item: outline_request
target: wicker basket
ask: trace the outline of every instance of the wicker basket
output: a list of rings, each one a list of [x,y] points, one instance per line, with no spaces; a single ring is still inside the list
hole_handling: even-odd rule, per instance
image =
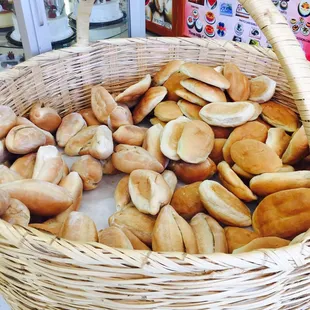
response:
[[[118,250],[99,244],[78,244],[57,238],[34,229],[14,226],[0,220],[0,291],[13,309],[209,309],[310,309],[310,233],[305,234],[301,243],[275,250],[265,250],[236,255],[219,254],[209,255],[190,255],[182,253],[161,254],[154,252]],[[235,63],[249,76],[265,74],[278,81],[276,101],[296,109],[296,104],[309,137],[310,125],[309,103],[310,99],[310,70],[298,43],[283,18],[269,0],[240,0],[256,21],[274,47],[275,55],[271,50],[230,42],[212,40],[169,38],[108,40],[88,45],[88,35],[87,22],[93,0],[81,0],[78,24],[78,46],[40,55],[0,75],[0,103],[11,106],[19,115],[27,113],[32,103],[37,100],[56,108],[63,115],[90,105],[90,86],[101,82],[112,92],[118,92],[148,73],[153,73],[163,64],[172,59],[182,59],[214,66],[230,61]]]

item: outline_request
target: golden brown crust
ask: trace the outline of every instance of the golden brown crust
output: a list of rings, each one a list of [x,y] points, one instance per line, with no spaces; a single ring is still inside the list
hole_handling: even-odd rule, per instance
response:
[[[180,88],[175,91],[175,93],[178,97],[191,103],[196,104],[200,106],[205,106],[207,103],[208,102],[204,100],[198,96],[190,92],[184,88]]]
[[[125,105],[120,105],[113,109],[113,110],[108,117],[108,121],[107,121],[109,128],[113,131],[117,130],[120,127],[126,125],[133,125],[133,121],[131,112],[127,106]]]
[[[167,91],[167,100],[170,100],[177,101],[181,98],[176,94],[176,91],[183,88],[180,83],[183,80],[188,78],[189,77],[184,74],[179,72],[175,72],[177,73],[172,74],[169,78],[164,84],[163,86],[166,87]]]
[[[266,141],[266,145],[267,145],[276,152],[279,157],[282,157],[283,154],[287,148],[290,142],[291,138],[282,128],[270,128],[268,131],[268,136]]]
[[[182,64],[184,64],[184,61],[180,60],[174,60],[169,62],[165,65],[154,75],[153,80],[153,85],[156,86],[160,86],[164,84],[169,78],[173,73],[178,72]]]
[[[99,125],[101,124],[97,119],[91,108],[86,108],[88,109],[83,109],[78,112],[80,114],[81,114],[85,121],[86,121],[88,127],[89,126]]]
[[[160,103],[155,107],[154,114],[158,119],[164,122],[168,122],[177,118],[183,115],[183,114],[178,106],[175,101],[164,101]]]
[[[10,107],[6,106],[0,105],[0,139],[4,138],[13,127],[17,125],[17,117],[13,110]]]
[[[109,246],[109,247],[126,249],[133,250],[133,247],[130,241],[122,230],[117,227],[109,227],[99,231],[98,234],[99,243]]]
[[[133,125],[126,125],[119,127],[113,134],[113,139],[118,143],[123,144],[127,144],[131,145],[140,146],[142,145],[145,137],[146,136],[147,128],[140,127]]]
[[[214,139],[214,146],[212,151],[209,156],[210,159],[213,160],[214,163],[217,164],[224,160],[223,153],[223,148],[227,140],[228,139]]]
[[[201,107],[197,105],[183,99],[180,99],[177,104],[179,107],[184,116],[185,116],[192,120],[201,120],[199,113],[201,109]]]

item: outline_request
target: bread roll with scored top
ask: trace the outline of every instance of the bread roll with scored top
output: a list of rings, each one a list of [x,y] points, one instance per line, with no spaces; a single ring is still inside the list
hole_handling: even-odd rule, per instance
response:
[[[19,180],[22,180],[23,178],[20,174],[12,170],[6,166],[4,165],[0,165],[0,184],[8,183]]]
[[[126,228],[122,228],[122,230],[130,241],[132,246],[135,250],[145,250],[150,251],[150,248],[144,243],[135,235],[128,229]]]
[[[14,162],[10,168],[12,170],[18,173],[23,178],[28,179],[32,178],[34,168],[36,159],[36,153],[30,153],[19,158]]]
[[[16,199],[10,199],[10,204],[7,210],[2,214],[1,219],[11,224],[12,225],[18,225],[22,226],[27,227],[30,221],[30,212],[28,208],[20,201]]]
[[[6,106],[0,105],[0,139],[4,138],[13,127],[16,126],[17,121],[17,117],[15,113],[10,107]]]
[[[88,109],[83,109],[78,112],[78,113],[82,115],[87,124],[87,126],[93,126],[102,124],[97,120],[97,119],[94,113],[91,108],[86,108]]]
[[[133,125],[133,121],[131,112],[127,106],[125,105],[119,105],[114,109],[108,117],[108,121],[107,121],[109,128],[113,131],[117,130],[120,127],[124,125]]]

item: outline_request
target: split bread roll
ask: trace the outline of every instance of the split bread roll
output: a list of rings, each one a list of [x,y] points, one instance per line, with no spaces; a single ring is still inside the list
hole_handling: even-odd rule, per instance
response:
[[[91,108],[87,108],[79,111],[78,113],[82,115],[87,124],[87,126],[93,126],[102,124],[96,119],[95,115]]]
[[[130,204],[131,200],[131,199],[129,191],[129,185],[128,187],[129,181],[129,175],[126,175],[119,181],[115,189],[114,194],[114,198],[116,205],[116,210],[119,211],[129,204]]]
[[[217,168],[214,162],[209,158],[203,162],[199,164],[191,164],[180,161],[175,162],[177,161],[170,162],[169,169],[171,169],[176,175],[179,180],[183,182],[188,184],[196,182],[203,181],[210,178],[216,173],[217,169]]]
[[[289,109],[289,108],[271,101],[264,103],[261,105],[263,109],[262,114],[262,118],[269,124],[275,127],[284,129],[285,131],[292,132],[296,131],[298,129],[299,123],[298,117],[296,113]]]
[[[36,153],[30,153],[19,158],[11,165],[10,169],[16,172],[25,179],[31,179],[32,177],[37,155]]]
[[[61,123],[56,133],[56,140],[59,146],[61,147],[65,147],[69,140],[73,137],[81,130],[85,127],[86,127],[86,123],[82,116],[78,113],[72,113],[67,115],[63,118]]]
[[[268,133],[268,129],[264,125],[257,121],[252,121],[238,127],[233,130],[229,136],[223,148],[223,156],[225,160],[228,164],[233,164],[233,161],[230,153],[232,145],[236,142],[239,141],[246,139],[251,139],[256,140],[261,142],[265,142],[267,138]]]
[[[158,104],[163,100],[167,93],[167,89],[165,87],[161,86],[155,86],[157,87],[152,87],[145,93],[140,101],[135,107],[133,111],[133,118],[134,124],[137,124],[141,122],[156,106]]]
[[[91,92],[91,107],[94,114],[98,121],[107,125],[108,117],[111,113],[117,106],[117,104],[114,99],[111,95],[103,86],[99,85],[92,87]]]
[[[234,127],[239,126],[245,123],[251,119],[255,112],[255,107],[251,103],[244,101],[246,102],[219,102],[211,103],[203,107],[200,111],[199,115],[204,121],[210,125],[224,127]]]
[[[151,77],[148,73],[143,79],[127,88],[125,91],[118,95],[115,99],[116,102],[126,104],[137,100],[143,95],[144,95],[146,91],[150,88],[151,82]]]
[[[30,219],[30,212],[28,208],[20,201],[16,199],[10,199],[10,203],[8,209],[1,215],[1,219],[11,224],[12,225],[18,225],[26,227],[29,225]]]
[[[34,104],[30,111],[29,117],[31,122],[33,123],[40,128],[49,132],[53,132],[57,130],[57,129],[61,123],[61,118],[55,109],[54,109],[50,107],[42,107],[42,103],[38,103]]]
[[[125,173],[130,173],[137,169],[143,169],[152,170],[161,173],[164,169],[163,165],[153,156],[147,151],[141,147],[122,144],[120,144],[115,147],[115,151],[112,155],[112,162],[114,167],[118,170]]]
[[[69,215],[65,221],[59,233],[59,237],[73,241],[86,243],[85,242],[98,242],[98,234],[95,223],[94,224],[93,220],[86,215],[80,212],[73,211]]]
[[[253,192],[260,196],[267,196],[273,193],[278,192],[284,190],[300,188],[310,188],[310,171],[297,171],[293,172],[286,172],[268,173],[262,174],[251,179],[250,183],[250,187]]]
[[[291,239],[308,230],[310,226],[310,207],[309,203],[310,195],[310,188],[301,188],[299,189],[293,189],[277,192],[266,197],[260,202],[253,214],[253,229],[263,237],[272,236],[278,237],[286,239]]]
[[[190,222],[190,226],[192,227],[197,242],[198,254],[224,253],[228,253],[228,248],[224,230],[219,224],[218,222],[211,217],[203,213],[199,213],[193,217]]]
[[[4,138],[12,128],[16,125],[17,121],[17,117],[15,113],[10,107],[6,106],[0,105],[0,139]]]
[[[180,158],[182,160],[189,163],[198,164],[203,162],[207,159],[211,152],[213,148],[214,144],[214,134],[210,126],[202,121],[198,120],[194,120],[186,123],[185,124],[178,143],[177,150],[177,154]]]
[[[115,226],[121,228],[125,228],[129,230],[143,242],[149,246],[152,244],[152,237],[153,229],[155,224],[155,220],[152,216],[145,214],[141,213],[138,209],[133,206],[128,206],[113,214],[109,219],[109,226]]]
[[[265,144],[259,141],[251,139],[246,139],[234,143],[231,148],[231,156],[233,161],[240,167],[247,172],[253,174],[258,174],[275,172],[282,167],[282,162],[278,155],[269,147]]]
[[[290,165],[295,164],[303,158],[309,154],[309,146],[307,137],[303,126],[301,126],[293,135],[287,148],[284,153],[282,157],[283,164],[288,164]]]
[[[131,243],[133,249],[138,250],[145,250],[149,251],[152,250],[135,235],[128,229],[123,227],[122,230]]]
[[[134,171],[130,173],[129,179],[128,186],[131,199],[136,208],[141,212],[147,214],[155,215],[159,212],[161,207],[167,205],[170,201],[172,196],[170,188],[163,176],[156,172],[149,170],[139,169]]]
[[[268,131],[268,136],[266,141],[266,145],[267,145],[276,152],[276,154],[281,158],[283,154],[287,148],[290,142],[291,138],[288,134],[286,134],[285,130],[281,128],[270,128]]]
[[[219,178],[223,186],[226,188],[240,199],[245,201],[248,202],[255,200],[257,200],[257,196],[254,195],[252,191],[248,188],[238,176],[230,167],[225,161],[220,162],[217,167],[219,174]]]
[[[180,68],[180,72],[190,77],[210,85],[212,85],[219,88],[225,89],[229,89],[230,87],[230,82],[221,74],[216,71],[212,68],[201,64],[188,63],[184,63]]]
[[[196,182],[189,185],[183,186],[178,188],[174,193],[171,202],[171,206],[175,209],[177,213],[185,219],[189,220],[198,213],[205,212],[205,209],[201,201],[199,191],[199,187],[202,182]]]
[[[205,181],[200,184],[199,191],[201,200],[204,206],[210,215],[220,222],[227,225],[243,227],[250,226],[251,224],[251,213],[247,206],[238,198],[230,192],[224,187],[218,183],[214,181]]]
[[[0,184],[3,184],[13,182],[18,180],[22,180],[23,178],[21,175],[4,165],[0,165]]]
[[[199,113],[201,109],[201,107],[197,105],[193,104],[188,101],[181,99],[183,100],[179,100],[177,104],[179,107],[184,116],[192,120],[201,120]]]
[[[224,160],[223,153],[223,148],[227,140],[228,139],[214,139],[214,146],[211,153],[210,152],[209,158],[216,164],[217,164]]]
[[[230,85],[229,89],[227,91],[230,97],[233,101],[245,101],[249,99],[250,93],[250,83],[248,79],[240,70],[235,64],[231,63],[226,63],[223,68],[223,74],[225,78],[229,81]],[[216,101],[222,101],[220,100],[213,100]]]
[[[276,88],[276,82],[268,77],[263,75],[251,79],[250,84],[250,95],[249,99],[256,102],[261,103],[263,103],[269,101],[273,96],[275,92]]]
[[[155,107],[154,114],[158,119],[164,122],[168,122],[172,120],[176,119],[181,116],[183,116],[183,114],[178,106],[175,101],[164,101],[160,103]]]
[[[137,146],[141,146],[143,143],[147,130],[147,128],[140,127],[133,125],[126,125],[119,127],[113,134],[113,138],[117,143],[121,144],[125,144]]]
[[[180,83],[185,89],[192,93],[208,102],[227,102],[225,94],[220,88],[206,84],[200,81],[193,79],[190,79],[192,78],[181,81]]]
[[[191,92],[187,90],[181,86],[182,88],[175,90],[175,94],[179,97],[177,98],[182,98],[182,99],[194,104],[201,106],[205,106],[207,103],[207,101],[206,101],[200,97]],[[179,82],[182,83],[182,82],[183,81]]]
[[[116,227],[109,227],[99,231],[98,235],[99,243],[109,246],[109,247],[126,249],[133,250],[133,247],[130,241],[122,230]]]
[[[174,60],[169,62],[164,66],[154,75],[153,80],[153,85],[156,86],[160,86],[164,84],[170,77],[173,73],[178,72],[182,64],[183,66],[184,62],[185,61],[179,60]]]
[[[45,145],[46,141],[46,137],[42,131],[32,126],[24,125],[19,125],[11,129],[6,137],[5,142],[6,147],[8,151],[14,154],[19,154],[24,155],[35,151],[41,146]]]
[[[260,238],[257,238],[253,240],[247,244],[233,251],[233,254],[237,254],[263,249],[270,249],[281,248],[289,245],[290,241],[281,238],[275,237],[264,237]]]
[[[19,200],[26,205],[32,214],[44,216],[54,216],[60,213],[68,208],[73,202],[72,196],[69,191],[57,185],[47,182],[38,180],[29,179],[25,180],[21,180],[8,183],[0,185],[0,189],[7,191],[12,198]]]
[[[10,205],[10,200],[11,200],[9,192],[0,188],[0,216],[2,216],[6,212]]]
[[[224,229],[227,243],[228,245],[228,253],[233,253],[236,249],[240,248],[249,243],[253,240],[259,237],[259,234],[256,233],[247,229],[236,227],[225,227]]]
[[[180,83],[183,80],[188,78],[188,76],[182,73],[178,72],[174,73],[173,73],[163,85],[167,90],[167,100],[177,101],[181,98],[176,94],[177,89],[178,90],[184,89],[183,88]]]
[[[108,117],[108,122],[107,120],[108,126],[112,131],[118,130],[117,129],[120,127],[124,125],[133,125],[133,121],[131,112],[127,106],[125,105],[119,105],[114,109]]]
[[[190,225],[180,216],[177,213],[170,205],[166,205],[168,206],[163,207],[158,216],[156,220],[153,232],[152,239],[152,245],[153,251],[162,252],[184,252],[192,254],[197,254],[198,252],[196,240],[194,233]]]

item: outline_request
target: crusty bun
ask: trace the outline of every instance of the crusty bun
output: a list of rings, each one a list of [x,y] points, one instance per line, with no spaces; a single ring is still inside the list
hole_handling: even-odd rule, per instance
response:
[[[0,105],[0,139],[4,138],[12,128],[16,125],[17,121],[17,117],[13,110],[10,107],[6,106]]]
[[[299,122],[298,117],[295,112],[294,112],[287,107],[271,101],[264,103],[261,105],[263,109],[262,114],[263,119],[268,123],[273,126],[284,129],[285,131],[292,132],[296,131],[299,125]]]
[[[168,91],[167,96],[167,100],[178,101],[180,98],[176,93],[177,90],[183,89],[183,88],[180,83],[183,80],[188,78],[189,77],[184,74],[179,72],[175,72],[177,73],[172,74],[164,84],[163,86],[166,87],[167,91]]]
[[[268,136],[266,141],[266,145],[267,145],[276,152],[276,154],[281,158],[283,154],[287,148],[290,142],[291,138],[282,128],[270,128],[268,131]]]
[[[106,245],[110,247],[126,249],[133,250],[133,247],[130,241],[125,234],[120,228],[116,227],[109,227],[99,231],[98,235],[99,241],[99,243]]]
[[[204,106],[208,103],[200,97],[199,97],[193,93],[190,92],[184,88],[183,88],[175,90],[175,93],[178,97],[183,99],[191,103],[196,104],[200,106]]]
[[[86,121],[88,127],[89,126],[99,125],[101,124],[97,119],[92,109],[91,108],[87,108],[79,111],[78,113],[81,114],[85,121]]]
[[[239,126],[245,123],[251,119],[255,112],[255,107],[251,103],[247,102],[214,102],[216,103],[211,103],[205,106],[201,109],[199,114],[202,119],[210,125],[216,126],[227,127],[234,127]]]
[[[154,114],[158,119],[164,122],[168,122],[172,120],[176,119],[181,116],[183,116],[183,114],[178,106],[175,101],[164,101],[160,103],[155,107]]]
[[[144,243],[134,234],[128,229],[124,227],[120,229],[125,233],[125,234],[130,241],[132,245],[133,249],[138,250],[143,250],[150,251],[150,248]]]
[[[180,82],[183,87],[190,92],[203,99],[208,102],[227,102],[225,94],[220,88],[206,84],[200,81],[193,79],[189,78],[191,79],[187,79]]]
[[[113,134],[113,138],[117,143],[122,144],[126,144],[138,146],[141,146],[145,137],[147,130],[147,128],[140,127],[133,125],[126,125],[119,127]]]
[[[263,109],[261,105],[259,103],[250,101],[248,102],[250,103],[254,106],[255,110],[255,111],[251,119],[250,120],[250,121],[257,120],[258,118],[261,114]]]
[[[223,74],[226,79],[230,82],[230,87],[227,91],[230,97],[233,101],[247,101],[250,95],[250,83],[248,79],[240,70],[235,64],[231,63],[226,63],[224,66],[223,70]]]
[[[285,151],[282,157],[283,164],[287,164],[291,165],[296,163],[309,154],[309,146],[307,137],[303,126],[301,126],[293,135],[286,150]]]
[[[232,170],[238,175],[242,178],[247,179],[245,180],[249,180],[253,178],[254,176],[254,175],[249,173],[245,171],[240,167],[238,165],[234,164],[232,167]]]
[[[0,184],[2,184],[9,183],[14,181],[21,180],[24,178],[16,172],[12,170],[6,166],[2,164],[1,166],[0,164]]]
[[[269,101],[273,96],[275,92],[276,88],[276,82],[268,77],[263,75],[251,79],[250,84],[250,100],[252,100],[259,103],[263,103]]]
[[[161,86],[156,86],[158,87],[151,87],[144,95],[141,100],[135,107],[133,113],[133,118],[134,124],[137,124],[141,122],[156,106],[158,104],[163,100],[167,93],[167,89],[165,87]]]
[[[168,185],[170,189],[171,193],[171,199],[175,191],[178,181],[178,180],[174,172],[169,170],[165,170],[162,174],[162,175],[164,179]],[[170,201],[169,202],[170,204]]]
[[[213,161],[209,158],[203,162],[199,164],[191,164],[180,161],[171,161],[169,167],[176,175],[179,180],[183,182],[188,184],[200,181],[203,181],[210,178],[216,173],[217,169],[217,168]]]
[[[230,167],[225,161],[220,162],[217,167],[219,174],[219,178],[223,186],[233,193],[234,194],[240,199],[245,201],[248,202],[255,200],[257,200],[257,196],[254,195],[252,191],[248,188],[238,176]]]
[[[264,142],[266,141],[268,132],[267,128],[262,124],[256,121],[252,121],[238,127],[234,129],[228,138],[223,148],[223,154],[225,161],[229,164],[233,164],[233,161],[231,157],[230,152],[232,146],[235,142],[240,141],[246,139],[252,139]]]
[[[10,196],[8,192],[8,191],[0,189],[0,216],[1,216],[6,212],[10,205]]]
[[[228,138],[230,135],[234,128],[226,127],[228,128],[216,126],[211,126],[212,129],[214,133],[215,138],[218,139],[228,139]]]
[[[231,156],[233,161],[240,167],[247,172],[253,174],[257,174],[275,172],[282,167],[282,162],[278,155],[269,147],[265,144],[259,141],[251,139],[246,139],[234,143],[231,148]]]
[[[201,200],[204,206],[210,215],[222,223],[228,225],[243,227],[250,226],[251,224],[251,213],[247,206],[238,198],[217,182],[208,180],[201,183],[199,190]]]
[[[116,210],[119,211],[129,204],[131,201],[128,184],[129,182],[129,175],[126,175],[119,181],[115,189],[114,194],[114,198],[116,205]]]
[[[19,158],[14,162],[10,168],[12,170],[16,172],[23,177],[23,178],[28,179],[32,178],[33,172],[34,167],[36,159],[36,153],[30,153]]]
[[[114,109],[108,117],[108,121],[107,121],[109,128],[113,131],[117,130],[120,127],[126,125],[133,125],[133,121],[131,112],[127,106],[125,105],[119,105]]]
[[[179,107],[184,116],[185,116],[192,120],[201,120],[199,113],[201,109],[201,107],[195,104],[193,104],[183,99],[180,99],[177,104]]]
[[[218,87],[218,88],[229,89],[230,85],[230,82],[221,74],[216,71],[212,68],[201,64],[187,63],[186,63],[181,66],[180,71],[182,73],[190,77],[211,85]]]
[[[30,219],[30,212],[28,208],[20,201],[16,199],[10,199],[10,205],[9,207],[1,217],[1,219],[11,224],[12,225],[18,225],[26,227],[29,225]]]
[[[164,84],[169,78],[173,73],[178,72],[182,64],[184,64],[184,61],[180,60],[174,60],[169,62],[164,66],[154,75],[153,80],[153,85],[156,86],[160,86]]]
[[[209,158],[216,164],[217,164],[224,160],[223,155],[223,148],[227,140],[228,139],[214,139],[214,146],[211,153],[210,152]]]

